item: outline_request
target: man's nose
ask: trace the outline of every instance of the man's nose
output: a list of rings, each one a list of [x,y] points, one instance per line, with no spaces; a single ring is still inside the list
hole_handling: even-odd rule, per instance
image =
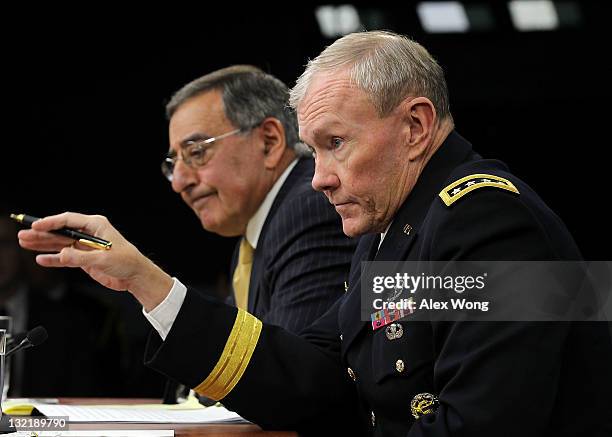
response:
[[[332,191],[339,187],[340,181],[334,166],[328,159],[326,162],[321,159],[315,159],[315,170],[312,182],[312,187],[317,191]]]
[[[197,174],[195,170],[189,166],[184,163],[182,159],[176,161],[173,171],[172,180],[172,188],[176,193],[180,193],[184,191],[189,187],[197,184]]]

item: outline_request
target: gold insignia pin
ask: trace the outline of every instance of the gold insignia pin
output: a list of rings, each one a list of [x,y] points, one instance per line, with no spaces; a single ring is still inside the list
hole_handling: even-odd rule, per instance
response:
[[[434,395],[429,393],[420,393],[415,395],[411,402],[411,412],[414,418],[418,419],[424,415],[434,413],[439,406],[439,402],[438,398]]]

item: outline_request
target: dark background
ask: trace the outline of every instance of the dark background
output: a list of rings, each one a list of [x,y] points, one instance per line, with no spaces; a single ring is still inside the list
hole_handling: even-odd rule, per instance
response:
[[[157,11],[155,19],[148,10],[134,14],[121,10],[66,11],[64,15],[33,18],[25,11],[2,19],[14,29],[4,35],[4,140],[0,198],[21,212],[42,216],[67,210],[106,215],[125,236],[165,269],[182,280],[209,289],[226,271],[234,242],[204,232],[195,216],[172,190],[160,171],[160,164],[168,147],[164,104],[174,91],[198,76],[233,63],[253,63],[292,86],[306,62],[334,40],[322,36],[314,14],[315,5],[256,5],[247,9],[236,5],[210,10]],[[367,29],[384,28],[407,34],[426,46],[445,68],[456,127],[483,156],[504,160],[515,174],[530,184],[567,224],[587,260],[611,259],[608,234],[609,172],[607,129],[610,93],[609,48],[604,40],[611,17],[602,2],[575,2],[579,14],[574,24],[551,32],[518,32],[512,25],[505,2],[466,2],[471,5],[489,5],[494,21],[491,29],[460,34],[428,34],[421,28],[414,5],[407,2],[400,6],[357,6]],[[71,273],[73,281],[87,281],[83,273]]]

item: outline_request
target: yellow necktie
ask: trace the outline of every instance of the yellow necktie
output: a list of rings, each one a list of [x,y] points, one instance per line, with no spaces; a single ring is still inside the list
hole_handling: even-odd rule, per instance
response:
[[[247,240],[243,237],[240,244],[238,260],[233,276],[233,283],[236,305],[239,308],[247,310],[248,302],[248,295],[250,278],[252,267],[254,250]]]

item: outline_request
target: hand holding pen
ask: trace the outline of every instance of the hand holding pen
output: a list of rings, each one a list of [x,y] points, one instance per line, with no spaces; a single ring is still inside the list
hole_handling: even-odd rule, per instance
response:
[[[20,247],[43,253],[36,256],[36,262],[43,267],[80,267],[95,280],[106,287],[118,291],[128,290],[142,303],[146,310],[152,309],[164,299],[173,285],[173,279],[147,258],[115,229],[105,217],[97,215],[89,215],[67,212],[57,215],[49,216],[32,222],[31,229],[20,230],[18,234]],[[93,250],[90,245],[84,245],[80,242],[75,243],[74,238],[54,233],[65,228],[68,228],[101,240],[112,241],[112,250]]]
[[[52,230],[51,233],[64,236],[75,240],[80,243],[93,249],[106,250],[110,250],[112,246],[112,242],[87,234],[71,228],[62,228],[60,229]],[[20,223],[31,227],[34,222],[40,219],[40,218],[24,214],[11,214],[10,218]]]

